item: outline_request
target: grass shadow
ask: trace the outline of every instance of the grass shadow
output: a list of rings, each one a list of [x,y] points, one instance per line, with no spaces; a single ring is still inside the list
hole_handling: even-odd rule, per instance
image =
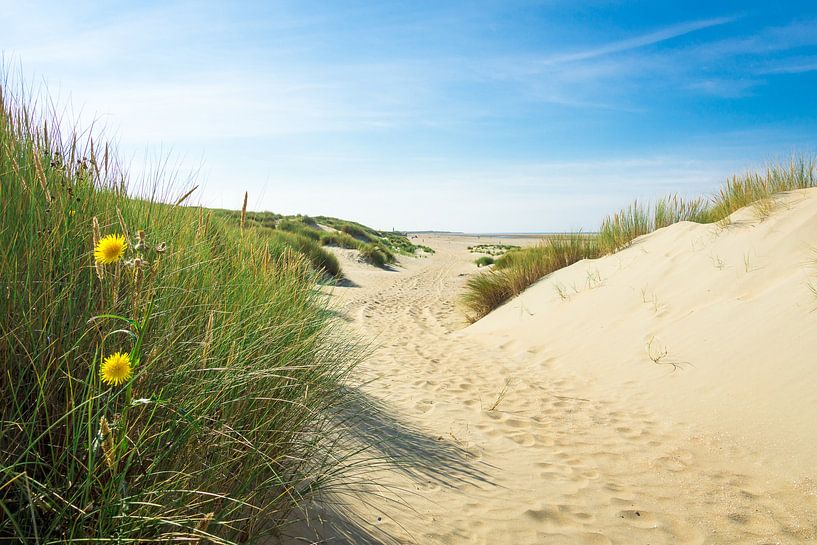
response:
[[[414,425],[405,421],[388,409],[384,403],[357,388],[348,388],[342,416],[346,422],[352,438],[370,450],[391,461],[397,470],[416,480],[432,481],[442,486],[454,487],[466,483],[494,484],[488,478],[488,474],[479,467],[488,468],[488,464],[474,460],[474,455],[468,450],[442,436],[432,436]]]
[[[465,484],[480,485],[495,485],[484,470],[490,465],[476,460],[470,451],[444,437],[432,435],[405,421],[386,407],[384,403],[357,388],[347,388],[344,406],[337,416],[339,427],[343,429],[352,448],[361,452],[363,458],[350,483],[339,482],[338,487],[300,507],[297,517],[300,521],[290,528],[282,542],[285,545],[306,544],[323,545],[353,545],[396,544],[402,542],[379,526],[380,514],[387,519],[397,505],[398,511],[411,508],[404,503],[406,494],[423,494],[406,488],[389,489],[389,485],[378,482],[369,483],[380,491],[373,498],[364,484],[372,478],[365,475],[371,470],[374,476],[381,470],[398,471],[418,484],[433,483],[442,487],[457,487]],[[349,508],[345,498],[355,503],[363,502],[372,521]]]
[[[344,277],[335,281],[333,285],[337,287],[359,288],[360,285],[349,279]]]

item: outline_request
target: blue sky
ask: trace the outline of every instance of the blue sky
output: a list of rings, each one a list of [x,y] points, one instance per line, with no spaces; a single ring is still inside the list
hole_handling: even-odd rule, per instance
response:
[[[0,44],[6,63],[21,68],[27,83],[45,83],[59,105],[71,104],[67,114],[82,123],[93,122],[115,138],[137,174],[166,154],[182,174],[196,171],[201,203],[237,209],[247,189],[252,209],[340,216],[383,228],[479,231],[539,231],[597,227],[602,216],[636,198],[653,198],[673,191],[686,195],[710,192],[727,176],[797,152],[817,153],[817,2],[498,1],[444,2],[197,2],[47,3],[0,1],[4,21]]]

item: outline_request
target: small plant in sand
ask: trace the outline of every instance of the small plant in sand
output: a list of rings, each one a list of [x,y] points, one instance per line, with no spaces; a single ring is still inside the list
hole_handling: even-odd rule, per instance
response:
[[[724,260],[719,256],[715,255],[716,256],[710,256],[710,259],[715,267],[720,270],[723,270],[726,266],[726,264]]]
[[[752,205],[755,216],[762,221],[766,220],[773,212],[776,206],[775,198],[772,196],[763,198],[757,201]]]
[[[603,285],[603,280],[600,271],[597,269],[589,269],[586,273],[586,284],[589,289],[593,289],[599,286]]]
[[[657,365],[668,365],[672,367],[674,372],[675,371],[686,363],[669,358],[669,350],[657,337],[652,336],[645,346],[645,350],[650,360]]]
[[[642,302],[646,304],[650,304],[656,314],[661,311],[663,306],[659,303],[658,298],[655,292],[650,292],[645,288],[641,288],[641,296]]]
[[[499,405],[503,402],[507,395],[511,382],[511,378],[507,377],[505,380],[503,385],[499,391],[495,400],[491,406],[487,409],[490,413],[498,409]]]
[[[746,273],[750,272],[752,269],[751,270],[750,256],[748,252],[744,254],[743,259],[744,265],[744,269]]]

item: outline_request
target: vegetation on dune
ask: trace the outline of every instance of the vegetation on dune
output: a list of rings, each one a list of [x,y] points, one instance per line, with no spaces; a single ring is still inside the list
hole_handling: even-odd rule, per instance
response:
[[[376,266],[382,267],[395,261],[394,255],[384,248],[380,246],[372,244],[365,244],[359,247],[361,257],[366,261]]]
[[[637,237],[681,221],[691,221],[699,223],[710,223],[712,215],[709,203],[703,198],[684,200],[676,194],[666,198],[660,199],[654,203],[642,203],[636,200],[628,207],[605,218],[599,230],[598,237],[601,248],[604,253],[612,253],[627,246]]]
[[[335,278],[342,278],[342,272],[341,267],[336,256],[324,249],[313,239],[304,235],[299,232],[294,232],[276,230],[272,231],[261,231],[261,237],[270,239],[275,245],[289,247],[294,249],[305,257],[311,265],[314,270]]]
[[[729,179],[719,192],[712,197],[711,214],[710,221],[716,221],[727,222],[730,214],[746,206],[759,204],[768,203],[773,199],[775,194],[792,190],[810,188],[817,186],[817,158],[794,157],[788,164],[771,166],[761,173],[749,173]]]
[[[490,256],[481,256],[475,260],[475,264],[479,267],[488,266],[494,264],[494,258]]]
[[[387,253],[406,255],[415,255],[419,250],[428,253],[434,253],[434,250],[426,246],[413,244],[404,233],[392,231],[378,231],[358,223],[324,216],[315,217],[317,222],[337,230],[341,234],[345,234],[363,244],[372,244],[379,247]]]
[[[578,234],[559,235],[549,238],[537,245],[521,250],[510,252],[495,262],[493,269],[469,279],[462,299],[468,310],[469,318],[473,321],[485,315],[511,298],[518,295],[533,283],[554,271],[590,256],[598,257],[598,246],[594,236]],[[512,256],[512,261],[507,259]]]
[[[345,398],[344,380],[360,356],[356,347],[332,331],[326,296],[316,287],[315,261],[292,249],[312,240],[284,231],[272,236],[199,208],[163,204],[158,197],[137,198],[126,195],[127,178],[107,146],[92,142],[85,133],[59,134],[59,120],[40,114],[0,88],[0,400],[0,540],[36,543],[95,541],[138,542],[245,542],[279,530],[297,505],[329,483],[342,464],[332,412]],[[250,213],[248,223],[264,224]],[[141,192],[154,195],[154,186]]]
[[[310,225],[304,222],[290,219],[281,219],[276,223],[275,228],[278,230],[293,233],[315,241],[321,241],[321,231],[317,228]]]
[[[315,221],[305,216],[284,217],[279,215],[267,212],[252,212],[228,210],[214,210],[217,216],[227,219],[229,224],[241,226],[243,217],[243,229],[254,232],[262,238],[273,243],[273,247],[287,247],[304,256],[315,272],[320,273],[321,277],[338,278],[343,278],[342,269],[336,257],[330,252],[322,248],[321,236],[323,233],[317,226],[313,227],[310,222]]]
[[[638,237],[681,221],[690,221],[698,223],[728,223],[730,215],[741,208],[752,205],[760,218],[766,218],[774,205],[775,195],[787,191],[817,187],[817,160],[795,157],[789,163],[772,165],[764,171],[731,177],[713,196],[686,199],[673,195],[652,203],[634,202],[624,209],[605,218],[597,234],[578,234],[549,237],[537,246],[509,251],[496,260],[491,270],[472,278],[467,282],[463,302],[471,319],[476,320],[484,316],[551,272],[586,258],[592,259],[627,248]]]
[[[415,255],[418,250],[433,253],[431,248],[412,244],[403,233],[378,231],[358,223],[324,216],[312,217],[300,215],[294,216],[284,216],[270,212],[246,212],[246,227],[262,230],[292,233],[312,241],[313,245],[304,244],[300,239],[298,244],[293,244],[294,249],[302,252],[309,257],[311,262],[326,264],[335,259],[330,252],[321,249],[320,246],[338,247],[359,250],[362,259],[376,266],[383,266],[396,262],[396,254]],[[217,210],[219,214],[240,222],[241,211]],[[330,266],[324,266],[324,270],[337,277],[343,276],[338,264]],[[282,241],[297,240],[280,237]],[[331,272],[337,267],[337,273]]]
[[[320,235],[320,241],[322,245],[350,249],[357,249],[361,246],[361,242],[347,234],[342,232],[336,231],[334,232],[325,232]]]

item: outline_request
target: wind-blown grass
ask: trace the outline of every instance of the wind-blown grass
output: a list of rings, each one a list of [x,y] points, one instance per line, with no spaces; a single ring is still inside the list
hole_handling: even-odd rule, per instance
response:
[[[260,236],[268,238],[275,244],[279,246],[287,246],[304,255],[314,270],[332,277],[338,278],[342,277],[342,270],[337,258],[331,253],[322,248],[316,241],[295,231],[287,231],[275,230],[273,231],[263,231]]]
[[[686,199],[673,195],[651,203],[635,201],[629,206],[605,218],[597,234],[583,236],[568,236],[554,247],[555,238],[538,246],[510,251],[496,260],[492,270],[472,278],[467,283],[462,300],[472,320],[479,319],[551,272],[585,258],[592,258],[615,252],[630,246],[636,238],[681,221],[690,221],[698,223],[727,223],[731,214],[744,207],[753,205],[757,214],[764,219],[771,211],[775,196],[782,192],[817,187],[817,160],[801,157],[792,157],[788,163],[771,165],[761,172],[731,177],[718,192],[709,197]]]
[[[710,221],[726,221],[729,215],[741,208],[772,198],[776,194],[793,190],[811,188],[817,186],[817,159],[808,159],[801,156],[792,158],[788,164],[778,164],[767,167],[765,171],[760,173],[748,173],[741,176],[733,176],[724,185],[711,199],[710,214]]]
[[[657,200],[654,204],[635,201],[626,208],[605,218],[598,233],[599,245],[604,253],[612,253],[627,246],[637,237],[681,221],[692,221],[700,223],[708,223],[711,219],[712,215],[710,207],[706,200],[702,198],[686,200],[676,195]]]
[[[462,298],[472,321],[485,315],[511,298],[518,295],[533,283],[550,273],[563,267],[568,266],[582,259],[598,257],[599,253],[598,245],[595,237],[578,233],[556,236],[547,239],[538,245],[521,250],[510,251],[495,262],[493,270],[474,276],[467,281],[465,293]]]
[[[250,229],[239,230],[233,222],[200,208],[169,205],[186,192],[143,188],[146,199],[127,196],[128,179],[107,145],[92,141],[86,133],[60,134],[58,119],[38,112],[0,86],[0,540],[27,543],[104,542],[247,542],[278,531],[297,504],[325,486],[344,458],[328,439],[336,432],[330,412],[344,401],[343,383],[358,358],[357,348],[331,329],[326,297],[316,288],[317,272],[288,244]],[[100,362],[114,352],[128,354],[134,376],[115,388],[99,381]],[[124,257],[110,265],[94,265],[94,241],[101,235],[123,235],[128,242]]]

